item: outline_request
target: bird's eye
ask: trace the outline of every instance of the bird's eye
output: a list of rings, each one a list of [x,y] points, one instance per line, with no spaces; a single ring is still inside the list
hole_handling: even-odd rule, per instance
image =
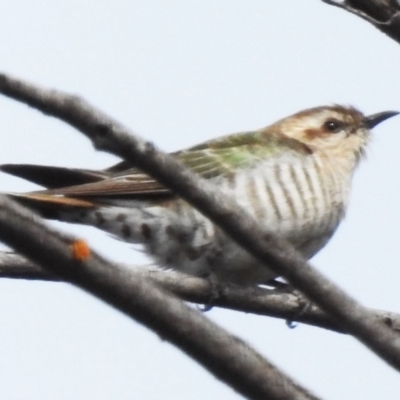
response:
[[[332,119],[326,121],[323,126],[324,130],[325,130],[332,133],[336,133],[343,129],[343,123],[339,121]]]

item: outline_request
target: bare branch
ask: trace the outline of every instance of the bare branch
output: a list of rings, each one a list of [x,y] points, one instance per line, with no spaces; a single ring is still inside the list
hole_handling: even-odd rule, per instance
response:
[[[0,278],[5,278],[31,280],[56,281],[56,282],[61,281],[60,278],[48,272],[41,267],[29,261],[23,257],[15,254],[11,252],[0,252]]]
[[[345,333],[331,317],[317,307],[313,305],[299,315],[299,311],[303,306],[302,302],[296,294],[281,292],[258,287],[245,287],[233,285],[227,285],[220,288],[221,294],[219,298],[215,299],[214,305],[218,307],[260,315],[290,320],[297,316],[299,322],[341,333]],[[190,276],[176,271],[164,271],[157,268],[153,268],[128,265],[127,268],[134,273],[151,280],[158,285],[184,300],[198,304],[206,304],[212,295],[208,281],[204,279]],[[55,277],[26,259],[13,253],[0,252],[0,278],[25,279],[32,280],[61,281]],[[375,315],[376,319],[387,325],[396,331],[400,333],[400,314],[379,310],[371,310]]]
[[[345,0],[341,1],[329,0],[322,0],[324,3],[338,7],[358,16],[371,23],[377,28],[399,43],[400,43],[400,2],[393,0]]]
[[[84,242],[75,240],[50,229],[29,211],[2,195],[0,199],[0,239],[45,268],[49,272],[90,292],[147,326],[194,358],[216,376],[247,397],[254,399],[270,398],[275,399],[316,399],[266,360],[243,341],[230,335],[205,317],[199,311],[189,307],[154,284],[123,265],[111,264],[95,253],[89,250]]]
[[[280,276],[285,277],[292,285],[300,290],[321,308],[333,316],[344,330],[352,334],[395,368],[400,370],[400,346],[399,335],[376,319],[374,314],[357,302],[318,271],[311,267],[304,258],[281,238],[274,236],[267,230],[262,227],[244,210],[237,205],[234,200],[222,194],[211,183],[201,179],[168,154],[157,151],[154,145],[139,138],[126,128],[79,97],[68,95],[58,91],[45,89],[4,74],[0,74],[0,92],[10,97],[23,102],[45,113],[56,117],[77,128],[91,140],[96,148],[111,152],[131,162],[186,200],[223,229],[225,233]]]

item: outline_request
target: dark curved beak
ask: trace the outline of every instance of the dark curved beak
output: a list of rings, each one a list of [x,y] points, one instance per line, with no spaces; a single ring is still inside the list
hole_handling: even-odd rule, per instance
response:
[[[399,114],[399,112],[395,111],[385,111],[368,116],[364,117],[363,121],[365,125],[368,129],[372,129],[373,128],[377,125],[386,120]]]

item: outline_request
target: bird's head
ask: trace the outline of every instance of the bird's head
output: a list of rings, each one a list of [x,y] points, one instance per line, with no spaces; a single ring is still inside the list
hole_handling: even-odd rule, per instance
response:
[[[347,157],[354,156],[356,161],[363,155],[370,136],[371,129],[385,120],[400,113],[393,111],[388,111],[366,116],[353,107],[349,107],[334,105],[307,109],[286,118],[278,122],[275,126],[282,133],[305,144],[313,151],[320,151],[332,154],[341,157]]]

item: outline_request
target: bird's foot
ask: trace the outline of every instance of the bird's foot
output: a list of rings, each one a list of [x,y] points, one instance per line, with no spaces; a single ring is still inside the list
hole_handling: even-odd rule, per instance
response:
[[[265,285],[273,288],[274,292],[279,293],[285,293],[294,295],[297,299],[299,305],[298,310],[296,310],[292,318],[286,320],[286,324],[289,328],[293,329],[298,326],[298,322],[305,313],[309,310],[312,305],[312,302],[306,298],[303,294],[293,287],[291,284],[274,279],[273,279],[265,283]]]
[[[211,275],[206,276],[210,286],[210,295],[204,305],[197,305],[198,309],[203,312],[206,312],[211,310],[214,306],[217,300],[221,297],[222,291],[222,286],[214,274],[209,274]]]
[[[291,294],[295,295],[297,298],[299,305],[298,310],[296,310],[292,318],[286,320],[286,324],[290,329],[294,329],[298,326],[298,322],[305,313],[311,308],[312,304],[312,302],[308,299],[301,293],[297,290],[293,288],[292,289]]]

